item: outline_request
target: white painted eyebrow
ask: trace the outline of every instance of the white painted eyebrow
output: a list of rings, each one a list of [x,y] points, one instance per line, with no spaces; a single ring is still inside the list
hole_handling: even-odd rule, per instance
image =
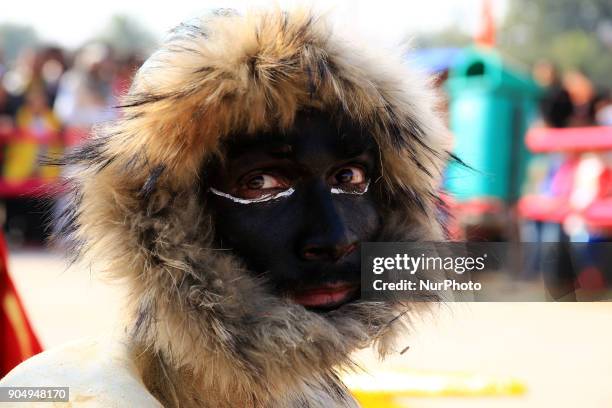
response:
[[[336,187],[332,187],[331,189],[331,193],[334,194],[346,194],[361,195],[365,194],[368,190],[370,184],[370,180],[369,179],[363,191],[356,192],[354,191],[346,191]]]
[[[218,190],[210,186],[209,191],[214,194],[240,204],[251,204],[265,202],[274,200],[292,195],[296,191],[292,187],[276,194],[271,194],[265,195],[261,197],[250,199],[246,199],[240,198]]]

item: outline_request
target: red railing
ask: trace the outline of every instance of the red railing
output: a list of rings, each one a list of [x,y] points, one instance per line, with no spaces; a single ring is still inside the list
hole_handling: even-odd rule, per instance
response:
[[[0,199],[34,196],[47,196],[56,194],[61,191],[58,184],[60,169],[43,163],[44,158],[60,157],[65,149],[80,143],[86,136],[88,131],[80,129],[67,129],[59,133],[50,132],[38,134],[16,130],[9,132],[0,132]]]
[[[612,151],[612,127],[583,127],[579,128],[535,128],[529,131],[526,136],[526,144],[530,151],[536,153],[569,152],[604,151],[608,150]]]
[[[589,204],[579,209],[571,206],[569,196],[560,196],[537,194],[525,196],[518,202],[518,211],[520,216],[526,219],[555,223],[562,223],[570,216],[580,216],[589,228],[609,231],[612,227],[612,187],[610,177],[611,168],[607,167],[601,174],[599,182],[599,192]],[[541,128],[530,130],[526,137],[526,144],[533,153],[564,153],[577,154],[590,152],[599,153],[612,152],[612,127],[588,127],[586,128],[565,128],[561,129]]]

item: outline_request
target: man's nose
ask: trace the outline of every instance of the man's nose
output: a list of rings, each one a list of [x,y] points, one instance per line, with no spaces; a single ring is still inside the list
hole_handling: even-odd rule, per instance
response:
[[[320,261],[335,262],[354,252],[357,248],[358,237],[350,231],[341,211],[338,210],[328,186],[309,193],[308,210],[311,216],[306,218],[305,234],[299,249],[301,258],[308,261]]]

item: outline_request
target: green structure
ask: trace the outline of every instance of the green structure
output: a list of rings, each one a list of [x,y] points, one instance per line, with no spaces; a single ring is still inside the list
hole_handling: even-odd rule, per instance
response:
[[[498,54],[491,50],[469,49],[450,71],[447,87],[450,97],[450,126],[454,136],[454,153],[474,170],[452,163],[447,170],[446,187],[459,201],[484,198],[495,198],[507,203],[512,202],[518,198],[526,167],[528,155],[524,142],[525,133],[537,113],[537,103],[540,92],[538,85],[527,75],[507,66]]]

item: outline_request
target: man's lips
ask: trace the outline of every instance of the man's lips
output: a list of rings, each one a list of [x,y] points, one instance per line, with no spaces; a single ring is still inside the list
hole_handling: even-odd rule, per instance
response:
[[[336,307],[343,304],[353,297],[359,291],[359,285],[343,282],[341,283],[337,283],[327,284],[315,287],[293,292],[291,296],[294,302],[309,308],[320,308],[327,309]]]

